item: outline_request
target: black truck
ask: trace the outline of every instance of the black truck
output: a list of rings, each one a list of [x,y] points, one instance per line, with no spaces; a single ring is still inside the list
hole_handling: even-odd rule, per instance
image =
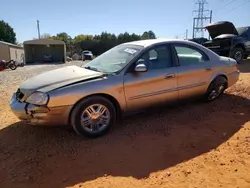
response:
[[[234,24],[230,22],[226,21],[220,21],[222,22],[217,22],[209,25],[205,27],[208,31],[212,40],[206,41],[208,42],[203,43],[203,45],[221,56],[223,56],[230,57],[234,59],[239,63],[244,59],[246,59],[250,54],[250,26],[245,27],[241,27],[235,28]]]

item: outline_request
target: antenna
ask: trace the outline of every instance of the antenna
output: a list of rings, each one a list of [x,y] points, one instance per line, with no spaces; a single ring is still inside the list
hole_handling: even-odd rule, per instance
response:
[[[195,4],[196,5],[198,5],[198,8],[192,12],[196,12],[196,16],[193,19],[193,38],[202,37],[204,37],[204,32],[205,30],[204,25],[208,23],[207,22],[208,20],[210,24],[212,20],[212,11],[210,11],[210,14],[210,15],[205,14],[210,10],[206,10],[204,6],[208,4],[206,0],[197,0]]]

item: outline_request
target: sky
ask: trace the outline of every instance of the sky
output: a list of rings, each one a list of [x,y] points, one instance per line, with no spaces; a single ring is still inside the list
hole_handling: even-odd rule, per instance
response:
[[[60,32],[66,32],[72,37],[81,34],[99,34],[103,31],[117,34],[127,32],[132,33],[141,34],[145,31],[151,30],[155,32],[156,36],[162,38],[183,38],[188,28],[188,38],[192,38],[192,32],[193,18],[196,14],[192,11],[197,7],[194,0],[128,0],[124,1],[120,0],[43,0],[0,0],[0,19],[9,23],[13,28],[16,33],[18,42],[22,42],[26,40],[31,40],[38,36],[36,21],[40,20],[40,34],[47,33],[54,35]],[[206,9],[213,11],[212,22],[221,21],[232,21],[236,26],[246,26],[250,25],[250,0],[207,0]]]

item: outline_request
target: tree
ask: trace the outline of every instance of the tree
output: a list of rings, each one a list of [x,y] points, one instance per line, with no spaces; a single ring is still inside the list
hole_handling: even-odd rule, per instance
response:
[[[51,37],[51,35],[47,33],[45,33],[41,35],[40,38],[50,39]]]
[[[142,39],[155,39],[156,37],[155,33],[151,30],[149,31],[145,31],[142,36]]]
[[[149,39],[156,39],[156,37],[155,33],[151,30],[149,32],[148,30]]]
[[[99,55],[113,47],[119,44],[127,42],[145,39],[156,38],[154,32],[150,30],[151,31],[145,31],[142,35],[138,35],[134,33],[130,34],[127,32],[121,33],[118,35],[106,32],[106,31],[101,33],[100,35],[87,35],[81,34],[76,36],[72,39],[67,33],[63,32],[58,34],[54,36],[50,36],[47,34],[44,36],[49,36],[49,38],[57,40],[61,40],[65,42],[66,46],[67,52],[71,52],[69,54],[79,53],[79,54],[84,50],[88,50],[92,51],[94,55]]]
[[[16,44],[16,34],[11,26],[6,22],[2,20],[0,20],[0,41],[3,41],[11,43]]]

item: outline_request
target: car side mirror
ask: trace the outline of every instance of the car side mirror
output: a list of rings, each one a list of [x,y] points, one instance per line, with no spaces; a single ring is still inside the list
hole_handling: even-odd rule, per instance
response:
[[[137,64],[134,70],[136,72],[147,72],[147,66],[143,63],[139,62],[141,63]]]

